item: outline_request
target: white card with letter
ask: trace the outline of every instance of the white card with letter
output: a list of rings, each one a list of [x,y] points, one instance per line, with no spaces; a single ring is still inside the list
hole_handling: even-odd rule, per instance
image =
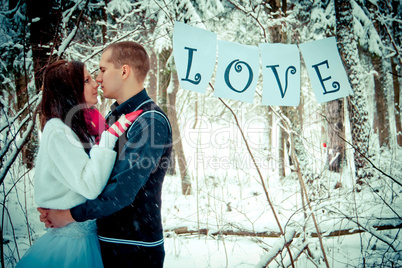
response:
[[[242,45],[237,43],[218,40],[218,63],[216,75],[216,81],[214,91],[214,96],[219,97],[252,103],[257,83],[259,72],[260,63],[259,58],[259,52],[258,47],[254,46]]]
[[[175,62],[180,85],[184,89],[190,90],[204,94],[212,76],[216,61],[217,39],[217,35],[209,31],[202,29],[193,27],[181,22],[175,22],[173,34],[173,54]]]
[[[306,64],[312,87],[316,96],[317,102],[322,103],[348,96],[352,89],[338,50],[335,37],[331,37],[315,41],[299,44],[299,46]]]

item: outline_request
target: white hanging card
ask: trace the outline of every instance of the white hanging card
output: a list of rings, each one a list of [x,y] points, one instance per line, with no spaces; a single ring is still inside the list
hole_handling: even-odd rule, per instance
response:
[[[173,53],[180,85],[184,89],[190,90],[204,94],[212,76],[216,61],[217,39],[217,35],[209,31],[202,29],[193,27],[180,22],[175,22],[173,34]]]
[[[348,96],[352,90],[349,82],[348,77],[341,60],[337,47],[335,37],[331,37],[315,41],[299,44],[299,47],[302,53],[310,79],[312,87],[315,93],[316,98],[319,103],[326,102]]]
[[[297,45],[285,44],[270,44],[265,43],[258,45],[261,53],[261,57],[263,80],[263,86],[262,105],[289,106],[298,106],[300,102],[300,53]]]
[[[252,103],[257,83],[259,72],[259,54],[258,47],[254,46],[243,45],[236,43],[218,40],[218,64],[216,74],[216,80],[214,90],[214,96],[242,101]]]

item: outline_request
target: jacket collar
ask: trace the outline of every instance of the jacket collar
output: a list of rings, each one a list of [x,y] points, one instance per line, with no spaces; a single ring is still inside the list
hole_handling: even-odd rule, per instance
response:
[[[144,89],[120,105],[116,102],[110,107],[111,111],[111,115],[116,115],[118,116],[132,112],[136,110],[145,102],[151,100],[147,93],[145,89]]]

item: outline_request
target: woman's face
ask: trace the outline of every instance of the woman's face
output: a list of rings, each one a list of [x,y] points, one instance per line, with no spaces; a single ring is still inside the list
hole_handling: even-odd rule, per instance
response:
[[[92,78],[90,74],[84,66],[84,95],[85,101],[88,107],[90,107],[96,105],[98,101],[97,97],[98,95],[98,83],[94,80]]]

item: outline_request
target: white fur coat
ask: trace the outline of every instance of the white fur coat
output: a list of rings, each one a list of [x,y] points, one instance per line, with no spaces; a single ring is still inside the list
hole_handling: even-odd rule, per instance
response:
[[[53,118],[47,122],[44,128],[36,163],[34,184],[35,194],[35,200],[40,207],[56,209],[68,209],[85,202],[88,199],[94,199],[101,193],[107,182],[115,162],[116,153],[113,149],[117,138],[106,131],[101,134],[101,142],[102,146],[96,145],[91,148],[89,157],[85,151],[77,135],[65,124],[59,119]]]

